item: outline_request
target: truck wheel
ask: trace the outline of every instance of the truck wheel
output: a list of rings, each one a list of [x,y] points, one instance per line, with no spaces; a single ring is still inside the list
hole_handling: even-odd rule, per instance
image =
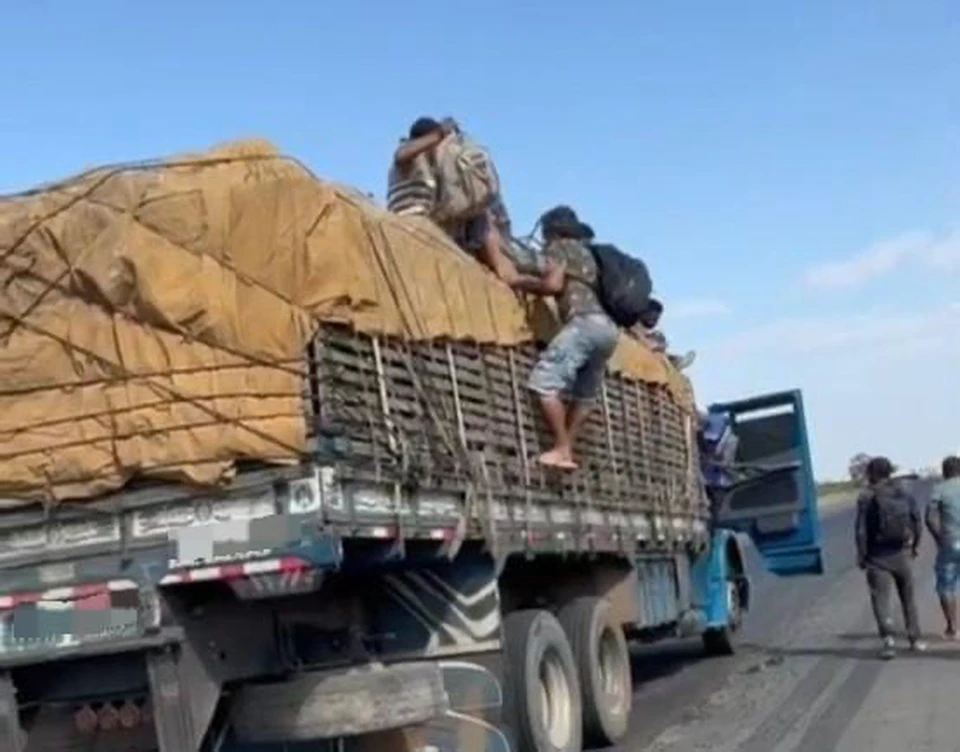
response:
[[[632,700],[632,680],[629,654],[622,628],[612,620],[608,601],[600,598],[584,597],[573,601],[560,611],[559,620],[570,642],[577,665],[582,697],[584,736],[586,743],[594,747],[614,746],[627,732]]]
[[[727,603],[729,620],[727,626],[720,628],[706,630],[703,635],[704,648],[708,655],[715,656],[729,656],[736,653],[736,637],[742,624],[743,612],[739,584],[733,579],[727,579]]]
[[[503,621],[505,645],[504,658],[504,711],[520,752],[580,752],[582,745],[582,718],[580,689],[573,654],[563,630],[553,615],[543,610],[525,610],[509,614]]]

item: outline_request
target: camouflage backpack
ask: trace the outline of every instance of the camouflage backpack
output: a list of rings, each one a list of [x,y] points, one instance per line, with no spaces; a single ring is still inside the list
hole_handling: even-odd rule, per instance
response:
[[[435,208],[435,218],[441,222],[471,218],[484,212],[499,194],[500,184],[495,166],[487,150],[459,131],[447,136],[436,149],[436,157],[439,182],[437,202]]]

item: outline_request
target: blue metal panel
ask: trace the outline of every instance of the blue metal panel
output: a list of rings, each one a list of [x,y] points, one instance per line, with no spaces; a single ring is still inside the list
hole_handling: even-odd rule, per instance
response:
[[[782,576],[822,573],[821,530],[817,506],[817,495],[802,396],[799,389],[710,406],[710,414],[729,416],[735,434],[741,439],[735,463],[723,467],[724,482],[713,484],[710,489],[713,498],[716,525],[748,533],[771,572]]]
[[[749,593],[749,581],[745,572],[736,574],[731,571],[731,562],[728,553],[732,548],[739,551],[740,546],[735,533],[729,530],[719,529],[713,532],[710,549],[695,560],[692,566],[692,596],[694,607],[703,613],[706,628],[721,628],[729,625],[730,617],[728,605],[728,583],[734,576],[746,580],[746,589]],[[749,601],[749,597],[745,599],[745,607]]]

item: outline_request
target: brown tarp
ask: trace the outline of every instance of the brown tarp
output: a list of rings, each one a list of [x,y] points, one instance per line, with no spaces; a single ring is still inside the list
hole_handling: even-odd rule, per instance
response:
[[[241,142],[201,155],[160,163],[99,169],[0,203],[0,497],[16,500],[87,498],[119,487],[134,475],[212,485],[228,481],[239,457],[291,463],[304,450],[306,439],[302,397],[305,347],[320,321],[347,322],[363,332],[408,337],[451,337],[509,345],[548,335],[554,323],[541,305],[525,304],[424,219],[394,217],[355,192],[319,180],[264,142]],[[688,383],[662,359],[624,336],[613,366],[647,381],[667,384],[682,403],[691,404]]]

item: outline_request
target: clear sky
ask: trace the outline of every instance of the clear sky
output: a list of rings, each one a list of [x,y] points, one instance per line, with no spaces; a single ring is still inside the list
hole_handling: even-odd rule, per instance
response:
[[[927,465],[960,446],[960,31],[958,0],[806,0],[802,2],[630,2],[623,0],[508,2],[227,0],[101,1],[6,0],[0,29],[3,105],[0,109],[0,192],[19,190],[95,164],[193,150],[238,137],[265,136],[324,175],[382,195],[388,158],[400,135],[420,114],[453,115],[495,152],[516,227],[526,232],[542,209],[558,202],[572,203],[603,237],[647,259],[667,308],[664,325],[676,349],[700,350],[693,372],[702,402],[797,386],[805,389],[816,465],[821,476],[841,476],[855,451],[884,452],[903,465]]]

